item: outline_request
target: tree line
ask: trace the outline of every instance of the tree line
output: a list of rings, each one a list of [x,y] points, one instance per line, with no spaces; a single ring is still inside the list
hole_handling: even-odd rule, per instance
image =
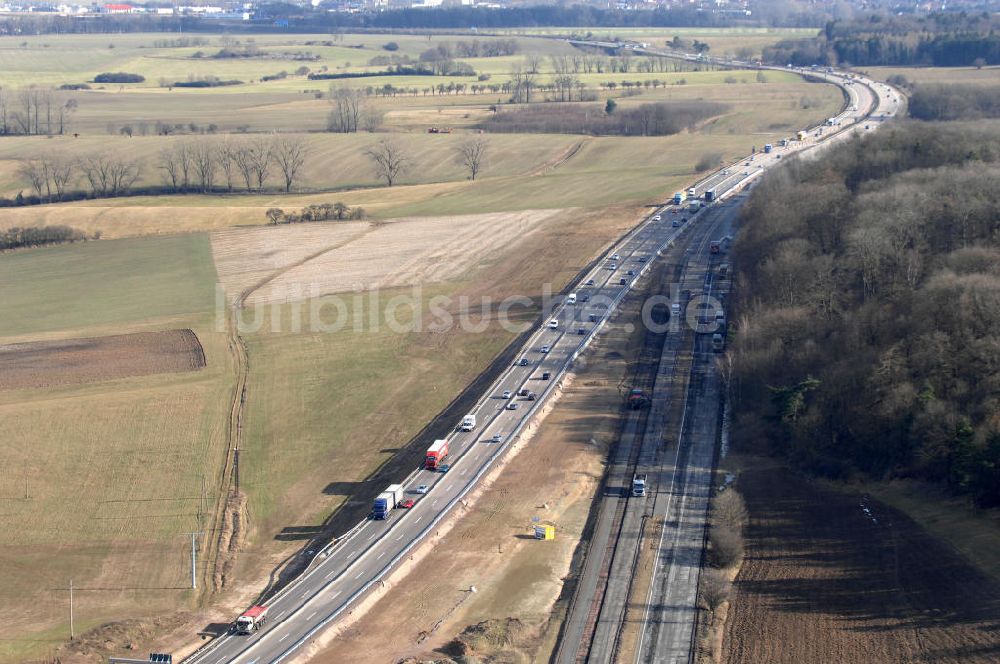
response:
[[[238,139],[224,137],[216,140],[188,139],[178,140],[159,152],[152,165],[161,174],[163,186],[157,190],[149,187],[137,189],[136,185],[145,169],[149,168],[148,160],[130,159],[112,151],[101,151],[78,158],[70,158],[55,152],[20,161],[18,172],[34,192],[35,200],[16,199],[15,204],[48,203],[91,197],[98,198],[114,197],[134,193],[232,192],[240,189],[250,193],[263,191],[275,180],[282,191],[290,192],[299,178],[309,153],[307,142],[299,136],[274,134]]]
[[[921,120],[974,120],[1000,117],[1000,85],[939,84],[921,84],[913,87],[908,102],[908,112],[911,117]]]
[[[909,122],[832,149],[820,160],[793,163],[761,182],[743,210],[734,252],[738,284],[734,306],[735,336],[730,346],[735,444],[752,450],[777,452],[813,472],[842,478],[861,473],[877,478],[908,477],[945,484],[983,506],[1000,506],[1000,263],[1000,129]]]
[[[29,86],[21,88],[6,88],[0,85],[0,135],[18,134],[23,135],[61,135],[68,132],[71,118],[78,108],[77,100],[63,91],[36,86]]]

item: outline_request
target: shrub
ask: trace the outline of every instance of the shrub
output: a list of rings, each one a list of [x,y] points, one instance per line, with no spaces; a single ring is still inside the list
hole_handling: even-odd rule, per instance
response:
[[[392,52],[399,50],[399,45],[395,41],[386,42],[382,47],[384,50]]]
[[[145,81],[145,77],[138,74],[122,72],[107,72],[96,75],[94,79],[94,83],[140,83]]]

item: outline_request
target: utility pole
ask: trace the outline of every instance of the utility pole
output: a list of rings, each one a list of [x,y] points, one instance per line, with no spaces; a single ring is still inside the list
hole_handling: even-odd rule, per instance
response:
[[[191,536],[191,589],[197,589],[197,578],[196,574],[197,566],[197,537],[203,533],[200,532],[193,532],[188,534]]]
[[[70,601],[69,603],[70,625],[70,633],[71,641],[75,640],[74,621],[74,617],[73,596],[74,590],[73,581],[71,578],[69,585],[69,597]]]

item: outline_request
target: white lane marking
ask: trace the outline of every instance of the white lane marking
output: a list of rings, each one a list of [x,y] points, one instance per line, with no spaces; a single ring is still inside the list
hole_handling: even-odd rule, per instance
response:
[[[375,533],[373,533],[368,539],[369,541],[375,538]]]
[[[415,524],[419,523],[422,518],[423,517],[419,517],[414,521],[414,525]]]
[[[309,591],[307,589],[300,597],[300,598],[304,598],[308,596],[309,595]]]
[[[336,571],[334,570],[330,572],[323,578],[328,579],[336,573]]]
[[[464,475],[466,473],[467,469],[468,468],[463,468],[463,469],[460,473],[460,475]]]
[[[288,638],[289,634],[286,634],[280,638],[278,642],[282,642],[286,639]]]
[[[315,610],[314,612],[310,614],[307,618],[307,621],[311,621],[312,619],[316,614]]]
[[[454,485],[453,483],[446,488],[447,491],[451,491]]]
[[[432,503],[432,507],[436,505],[438,503],[438,499],[435,499]]]
[[[333,599],[340,595],[342,591],[339,590],[332,595],[331,594],[331,599]]]
[[[377,559],[381,559],[385,554],[386,552],[384,551],[378,555],[377,558]]]
[[[355,578],[355,579],[359,579],[363,577],[364,576],[364,572],[360,572]]]
[[[279,619],[287,613],[287,610],[281,612],[276,615],[276,619]]]
[[[403,536],[401,533],[396,539],[396,541],[400,541],[403,537]]]

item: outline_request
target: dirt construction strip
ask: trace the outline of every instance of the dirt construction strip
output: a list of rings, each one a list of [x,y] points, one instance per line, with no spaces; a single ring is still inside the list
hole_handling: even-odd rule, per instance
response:
[[[202,346],[194,332],[188,328],[168,331],[147,332],[91,338],[85,338],[0,345],[0,390],[29,389],[70,384],[79,384],[172,372],[195,371],[205,367],[206,361]]]
[[[933,538],[902,513],[865,498],[820,487],[784,469],[746,470],[737,481],[750,509],[746,560],[736,580],[736,594],[724,637],[724,660],[733,664],[748,662],[793,663],[918,662],[959,663],[1000,661],[1000,585],[970,566],[953,549]]]

